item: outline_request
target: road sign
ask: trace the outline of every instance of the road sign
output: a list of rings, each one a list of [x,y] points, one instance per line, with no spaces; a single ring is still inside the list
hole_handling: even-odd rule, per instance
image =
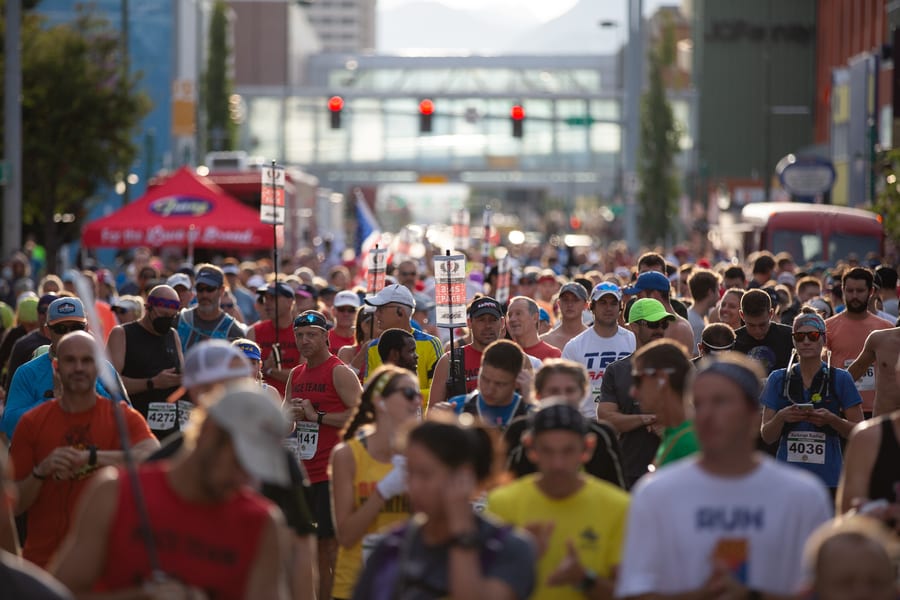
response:
[[[262,223],[277,225],[285,223],[285,170],[283,166],[271,165],[262,166],[260,218]]]
[[[595,121],[593,117],[589,115],[583,116],[575,116],[566,118],[565,121],[569,126],[591,126]]]

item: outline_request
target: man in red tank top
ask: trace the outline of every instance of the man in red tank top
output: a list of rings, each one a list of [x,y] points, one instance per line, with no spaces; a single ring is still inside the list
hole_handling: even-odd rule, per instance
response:
[[[86,493],[75,522],[51,570],[76,596],[91,593],[92,598],[116,597],[249,599],[254,598],[286,599],[288,576],[279,540],[285,524],[278,509],[248,487],[252,478],[281,485],[289,483],[288,463],[280,442],[289,425],[281,409],[264,390],[252,382],[232,383],[213,398],[195,433],[172,463],[162,462],[142,465],[137,474],[147,509],[154,547],[165,580],[154,578],[131,481],[124,471],[107,469],[97,475],[97,483]]]
[[[259,345],[262,353],[264,381],[272,386],[284,397],[285,385],[292,368],[299,364],[300,359],[291,324],[293,319],[294,293],[291,287],[282,282],[272,282],[267,288],[265,298],[267,309],[270,315],[269,319],[259,321],[250,327],[246,337]],[[277,319],[279,329],[277,339],[280,348],[281,362],[280,368],[276,368],[273,352],[273,345],[276,340],[275,325]]]
[[[293,369],[288,379],[286,397],[289,402],[296,429],[294,433],[297,451],[306,469],[311,484],[307,491],[307,502],[317,522],[319,573],[319,598],[331,598],[333,570],[337,554],[337,543],[331,516],[330,485],[328,466],[332,450],[340,440],[340,433],[353,413],[361,398],[362,389],[356,374],[345,364],[330,352],[328,346],[328,331],[331,327],[321,312],[310,310],[298,315],[293,322],[294,332],[300,356],[307,361]]]

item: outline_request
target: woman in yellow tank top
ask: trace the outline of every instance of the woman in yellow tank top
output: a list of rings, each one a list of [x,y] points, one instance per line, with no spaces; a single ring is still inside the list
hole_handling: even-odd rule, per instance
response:
[[[349,599],[368,553],[380,538],[379,532],[391,525],[409,518],[410,508],[406,490],[405,458],[395,450],[394,440],[397,432],[405,423],[418,419],[421,414],[421,394],[416,376],[408,370],[388,365],[380,368],[373,373],[363,393],[359,407],[343,434],[344,442],[336,447],[331,457],[333,518],[339,550],[334,572],[333,597],[337,599]]]

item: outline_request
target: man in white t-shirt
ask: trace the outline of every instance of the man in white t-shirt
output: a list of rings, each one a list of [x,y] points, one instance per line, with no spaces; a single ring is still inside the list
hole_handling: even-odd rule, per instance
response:
[[[595,419],[602,380],[606,367],[618,360],[626,357],[635,351],[636,343],[634,333],[618,325],[618,319],[621,308],[622,292],[616,284],[608,282],[602,282],[592,289],[590,307],[594,320],[593,326],[572,339],[564,347],[561,357],[583,364],[588,371],[590,384],[590,394],[583,400],[580,411],[586,418]]]
[[[793,598],[803,583],[802,552],[808,536],[832,515],[831,500],[822,484],[811,474],[779,463],[755,451],[762,372],[757,364],[743,355],[724,353],[704,363],[694,380],[695,431],[701,448],[698,458],[684,459],[643,478],[634,490],[627,527],[627,538],[616,590],[616,598],[657,598],[708,597],[764,599]],[[639,377],[655,377],[652,373],[643,372]]]

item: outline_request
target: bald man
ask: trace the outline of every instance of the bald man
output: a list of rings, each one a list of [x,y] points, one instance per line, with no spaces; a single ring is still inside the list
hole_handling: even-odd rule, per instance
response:
[[[96,342],[91,334],[83,331],[76,331],[64,335],[58,344],[54,365],[62,391],[61,395],[25,413],[16,427],[9,450],[19,498],[16,508],[17,515],[27,511],[27,534],[23,556],[43,568],[58,547],[68,529],[76,504],[92,475],[101,467],[120,464],[123,458],[112,401],[98,395],[95,389],[98,367],[94,359],[97,353]],[[159,447],[145,420],[133,409],[122,404],[126,426],[135,458],[141,460]]]
[[[180,340],[177,331],[172,327],[180,306],[179,296],[175,289],[167,285],[160,285],[153,288],[148,295],[143,317],[136,321],[112,328],[108,341],[108,348],[112,363],[121,376],[134,408],[152,423],[151,404],[162,403],[181,385],[181,373],[183,360]]]

